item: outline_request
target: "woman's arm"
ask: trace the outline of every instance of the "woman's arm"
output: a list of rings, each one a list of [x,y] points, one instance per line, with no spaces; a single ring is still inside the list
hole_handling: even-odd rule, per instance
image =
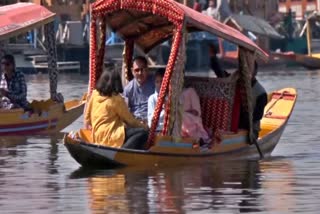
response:
[[[140,121],[135,118],[134,117],[127,106],[123,98],[119,95],[115,97],[115,110],[119,117],[128,125],[132,127],[141,127],[147,129],[148,129],[148,126],[144,124]]]
[[[87,96],[90,96],[88,97],[87,97],[87,101],[85,106],[84,115],[84,123],[85,129],[91,129],[92,127],[91,121],[91,117],[92,105],[93,96],[92,94]]]

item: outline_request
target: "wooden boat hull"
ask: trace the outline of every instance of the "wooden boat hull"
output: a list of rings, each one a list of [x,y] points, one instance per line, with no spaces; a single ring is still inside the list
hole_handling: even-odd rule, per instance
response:
[[[309,69],[319,69],[320,67],[320,58],[312,56],[297,54],[296,55],[295,61],[299,64]]]
[[[219,143],[214,144],[211,149],[191,148],[187,148],[182,144],[169,142],[159,143],[155,145],[148,150],[133,150],[118,148],[114,148],[88,143],[84,140],[75,139],[66,134],[64,138],[64,143],[70,154],[77,162],[83,166],[111,167],[114,166],[142,166],[165,165],[196,164],[206,162],[217,162],[222,160],[245,159],[254,159],[259,158],[259,154],[255,145],[251,145],[247,143],[247,134],[243,130],[244,134],[240,131],[239,133],[226,135]],[[288,88],[277,91],[272,94],[269,102],[265,109],[265,115],[261,122],[261,131],[258,143],[264,156],[269,156],[279,141],[295,104],[296,98],[296,93],[295,89]]]
[[[298,54],[292,53],[272,53],[272,56],[275,58],[280,58],[288,61],[289,62],[294,63],[298,65],[300,65],[308,69],[319,69],[320,67],[320,57],[317,56],[317,54],[309,56],[309,55]]]
[[[282,57],[275,54],[270,54],[269,57],[268,61],[257,60],[259,65],[259,67],[266,67],[281,66],[286,65],[291,62],[293,61],[289,58]],[[238,57],[237,52],[233,51],[228,51],[230,52],[226,52],[224,56],[221,57],[221,62],[224,66],[226,68],[237,68],[238,66]]]
[[[83,112],[84,106],[84,102],[81,100],[71,100],[73,101],[68,101],[63,104],[54,104],[47,109],[46,110],[36,111],[32,113],[30,112],[25,112],[21,109],[14,109],[10,110],[0,109],[0,136],[15,135],[42,134],[48,134],[57,132],[63,129],[69,125],[77,119]],[[45,101],[38,101],[44,105]]]
[[[195,164],[207,162],[217,162],[223,160],[248,159],[257,159],[259,156],[255,145],[248,145],[245,147],[227,152],[215,153],[214,152],[198,154],[172,154],[168,153],[119,149],[109,148],[83,142],[79,143],[75,143],[68,141],[65,137],[64,141],[66,147],[73,158],[81,165],[85,167],[103,167],[105,168],[119,166],[152,166],[159,165],[157,166],[174,165]],[[266,138],[260,139],[258,143],[265,157],[269,156],[277,144],[283,132],[285,125]]]

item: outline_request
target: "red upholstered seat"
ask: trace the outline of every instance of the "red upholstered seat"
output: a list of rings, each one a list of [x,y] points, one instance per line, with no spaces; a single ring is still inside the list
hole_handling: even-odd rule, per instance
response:
[[[222,79],[212,78],[186,77],[185,82],[186,87],[190,87],[194,88],[197,92],[200,98],[200,102],[202,114],[202,118],[204,127],[208,130],[210,134],[214,134],[217,130],[226,131],[232,131],[236,132],[238,130],[238,126],[240,107],[240,98],[239,93],[236,89],[237,82],[236,79],[226,78]]]
[[[218,129],[221,130],[226,130],[224,131],[230,130],[230,118],[231,107],[230,105],[226,99],[219,98],[215,98],[211,97],[212,98],[204,97],[200,97],[200,101],[202,114],[202,118],[204,127],[211,130],[213,132]]]

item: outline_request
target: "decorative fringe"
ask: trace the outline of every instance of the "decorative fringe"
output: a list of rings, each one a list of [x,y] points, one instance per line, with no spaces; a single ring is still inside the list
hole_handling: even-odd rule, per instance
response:
[[[105,48],[106,34],[106,18],[104,17],[102,17],[99,23],[99,33],[100,37],[99,42],[99,47],[97,59],[96,68],[96,81],[98,80],[100,76],[103,71],[104,63]]]
[[[97,38],[96,19],[93,17],[91,17],[90,30],[90,51],[89,55],[90,60],[89,69],[90,69],[89,76],[89,85],[88,94],[90,94],[95,87],[96,83],[96,70],[97,56],[96,54]]]
[[[242,107],[246,110],[247,110],[248,115],[249,135],[250,144],[254,142],[253,128],[253,109],[252,96],[251,75],[252,75],[254,68],[254,57],[254,53],[250,51],[243,48],[239,48],[239,67],[240,77],[239,81],[241,89],[241,93]]]
[[[134,41],[132,40],[127,40],[125,41],[124,54],[124,58],[123,56],[125,67],[125,78],[127,81],[131,81],[133,79],[133,75],[131,70],[132,66],[132,62],[134,47]]]
[[[178,56],[180,44],[183,36],[182,31],[182,24],[178,26],[173,39],[172,48],[167,65],[165,74],[162,83],[157,102],[152,121],[152,123],[149,134],[148,143],[148,147],[152,146],[153,142],[154,142],[155,132],[159,119],[160,113],[162,109],[165,99],[167,92],[168,92],[171,76],[174,70],[175,64],[176,61]],[[164,122],[164,129],[163,134],[166,134],[168,130],[169,126],[168,121],[168,116],[167,118]],[[169,108],[166,109],[167,115],[171,114],[168,114]]]
[[[169,134],[172,135],[176,137],[180,137],[181,135],[182,117],[182,107],[179,99],[183,89],[184,83],[184,75],[185,61],[186,59],[185,54],[186,56],[185,41],[186,37],[184,36],[183,35],[181,44],[180,45],[179,51],[177,59],[175,63],[175,67],[171,78],[170,85],[170,100],[172,101],[170,104],[170,109],[171,109],[169,117],[168,132],[165,134]]]

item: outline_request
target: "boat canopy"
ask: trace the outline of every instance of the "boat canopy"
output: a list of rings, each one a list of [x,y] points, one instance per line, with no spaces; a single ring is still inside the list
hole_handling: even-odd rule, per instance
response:
[[[174,30],[178,25],[185,25],[187,32],[198,31],[206,31],[240,46],[257,53],[257,56],[265,60],[267,60],[268,55],[253,42],[239,31],[223,24],[209,16],[205,15],[177,2],[170,0],[141,0],[137,1],[125,0],[99,0],[92,5],[92,18],[95,19],[103,17],[106,17],[106,21],[110,28],[125,39],[133,39],[140,48],[146,52],[150,51],[152,48],[173,36]]]
[[[260,18],[247,15],[233,14],[227,18],[224,22],[226,24],[230,26],[232,24],[231,23],[236,26],[236,28],[240,30],[241,31],[245,30],[254,33],[271,38],[280,39],[284,38],[284,36],[280,35],[269,23],[264,20]]]
[[[138,46],[146,53],[159,44],[171,38],[171,49],[169,58],[166,64],[166,68],[154,113],[148,141],[149,146],[154,143],[156,127],[158,123],[160,113],[164,107],[165,114],[164,125],[161,135],[170,135],[179,136],[181,132],[181,117],[179,105],[179,99],[175,99],[181,95],[184,84],[184,74],[186,58],[186,34],[190,32],[205,31],[231,42],[239,46],[239,67],[236,73],[239,77],[237,81],[239,84],[239,91],[243,92],[238,96],[230,93],[226,99],[230,99],[230,103],[233,97],[243,97],[242,103],[248,111],[248,122],[250,142],[253,142],[252,122],[251,79],[251,74],[254,68],[254,62],[257,57],[263,60],[268,60],[268,55],[252,41],[238,30],[228,26],[216,20],[211,17],[198,12],[173,0],[99,0],[91,5],[90,46],[90,64],[89,93],[94,89],[97,80],[102,72],[105,52],[106,30],[107,26],[109,27],[123,38],[125,42],[122,73],[125,80],[130,81],[133,77],[132,70],[132,59],[134,48],[134,44]],[[225,120],[231,120],[233,107],[230,106],[223,116]],[[213,93],[214,91],[210,85],[206,91]],[[217,91],[220,91],[219,84],[216,84]],[[209,84],[215,84],[210,79]],[[165,100],[167,100],[168,104],[164,106]],[[230,87],[230,91],[234,91]]]
[[[55,39],[54,23],[55,13],[53,13],[44,7],[40,5],[32,3],[18,3],[0,7],[0,58],[2,54],[6,54],[7,49],[5,47],[6,40],[10,38],[37,28],[40,27],[44,27],[45,43],[46,50],[48,55],[48,66],[50,94],[50,98],[55,101],[59,102],[63,102],[63,98],[61,94],[57,93],[57,84],[58,78],[57,59]]]
[[[28,31],[35,28],[42,26],[53,21],[56,14],[51,12],[44,7],[43,6],[31,3],[18,3],[14,4],[0,7],[0,41],[1,41]]]

